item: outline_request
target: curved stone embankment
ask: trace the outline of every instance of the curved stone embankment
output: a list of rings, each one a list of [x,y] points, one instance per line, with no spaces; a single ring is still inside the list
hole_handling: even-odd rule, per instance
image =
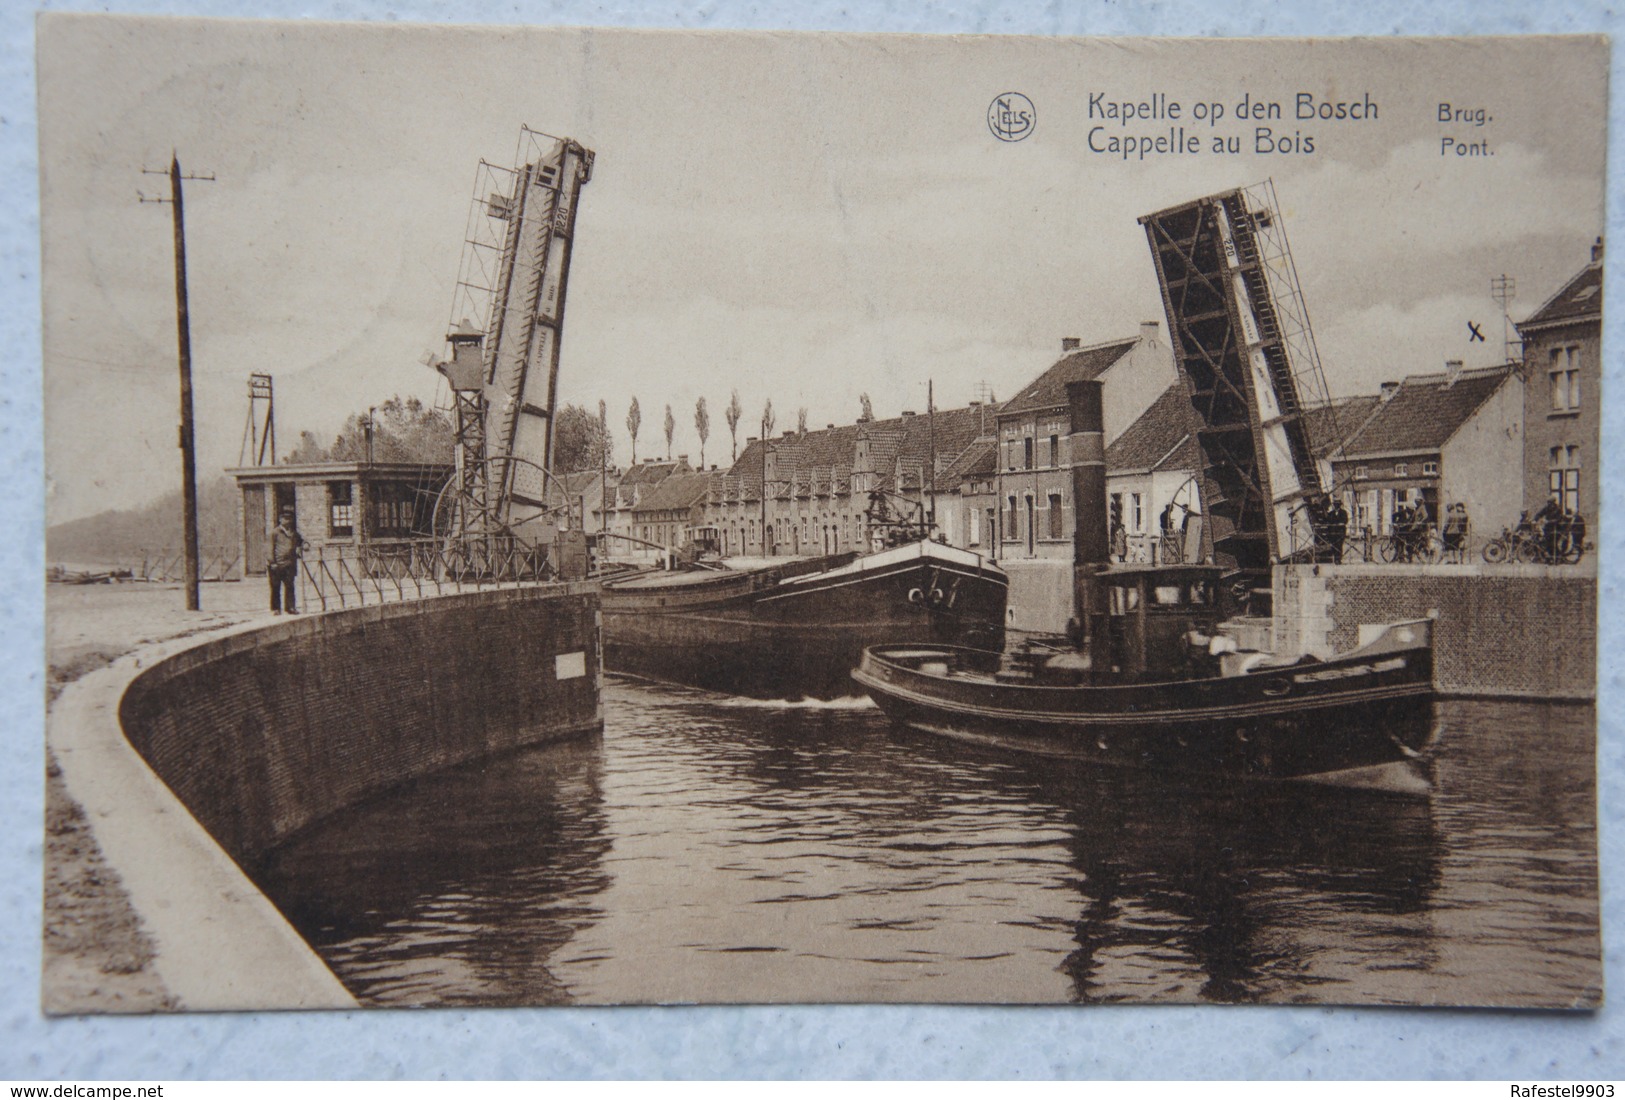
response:
[[[485,591],[241,626],[206,637],[148,646],[68,685],[50,711],[48,737],[70,793],[84,808],[99,843],[156,946],[155,970],[180,1007],[191,1010],[354,1007],[355,1000],[241,871],[301,828],[401,782],[483,756],[601,728],[600,649],[595,585]]]

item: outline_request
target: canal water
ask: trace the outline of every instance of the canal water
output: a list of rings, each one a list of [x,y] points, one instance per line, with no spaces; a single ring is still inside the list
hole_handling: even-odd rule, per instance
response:
[[[538,748],[421,780],[330,820],[281,849],[257,874],[262,886],[362,1003],[387,1005],[726,1001],[1201,1002],[1587,1005],[1600,997],[1594,781],[1594,709],[1582,706],[1450,701],[1439,704],[1444,727],[1428,793],[1401,794],[1294,783],[1203,786],[960,744],[895,729],[865,700],[788,704],[749,701],[628,680],[610,680],[603,736]]]

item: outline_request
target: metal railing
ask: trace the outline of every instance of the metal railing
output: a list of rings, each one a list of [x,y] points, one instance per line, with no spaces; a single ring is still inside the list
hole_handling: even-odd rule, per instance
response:
[[[459,541],[428,539],[369,543],[364,545],[329,544],[305,550],[298,573],[299,595],[305,606],[325,610],[436,596],[493,587],[548,584],[558,580],[558,570],[547,545],[513,536],[492,536]]]
[[[1454,550],[1447,548],[1439,525],[1431,524],[1423,531],[1416,531],[1407,536],[1364,528],[1350,529],[1339,550],[1317,535],[1309,524],[1293,524],[1290,528],[1292,546],[1289,560],[1301,562],[1356,564],[1470,564],[1478,561],[1486,540],[1469,527],[1462,537],[1461,545]]]
[[[1143,534],[1130,534],[1125,536],[1120,547],[1121,553],[1113,553],[1114,560],[1120,560],[1126,564],[1158,564],[1171,565],[1184,563],[1184,540],[1182,536],[1172,536],[1165,538],[1159,535]]]
[[[118,579],[161,583],[179,582],[185,579],[184,551],[167,549],[152,551],[141,549],[133,556],[119,563],[118,572],[129,574]],[[199,580],[206,582],[233,581],[242,579],[240,551],[234,547],[201,548],[199,556]]]

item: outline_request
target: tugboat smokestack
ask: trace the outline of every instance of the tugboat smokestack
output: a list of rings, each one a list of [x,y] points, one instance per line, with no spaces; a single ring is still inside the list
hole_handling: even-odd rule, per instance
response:
[[[1076,381],[1066,385],[1069,410],[1069,446],[1075,521],[1074,540],[1074,564],[1076,568],[1097,572],[1109,563],[1109,533],[1107,515],[1106,469],[1102,406],[1103,383],[1096,381]]]
[[[1105,593],[1099,577],[1109,564],[1110,554],[1102,400],[1103,384],[1095,379],[1067,383],[1069,418],[1068,450],[1074,508],[1074,615],[1081,634],[1081,648],[1092,673],[1109,673],[1113,663],[1105,648],[1108,638]]]

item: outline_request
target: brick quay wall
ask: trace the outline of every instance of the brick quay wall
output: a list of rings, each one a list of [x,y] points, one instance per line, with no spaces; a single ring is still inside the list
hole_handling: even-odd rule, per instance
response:
[[[292,618],[271,627],[212,640],[158,663],[135,678],[121,699],[120,720],[128,741],[227,853],[243,864],[312,823],[398,783],[478,758],[603,728],[599,603],[595,584],[489,590]]]
[[[1576,567],[1525,565],[1335,565],[1277,567],[1274,583],[1275,641],[1278,652],[1305,651],[1324,657],[1356,646],[1359,625],[1435,615],[1435,678],[1440,690],[1450,694],[1589,700],[1596,696],[1597,580],[1592,562]]]

